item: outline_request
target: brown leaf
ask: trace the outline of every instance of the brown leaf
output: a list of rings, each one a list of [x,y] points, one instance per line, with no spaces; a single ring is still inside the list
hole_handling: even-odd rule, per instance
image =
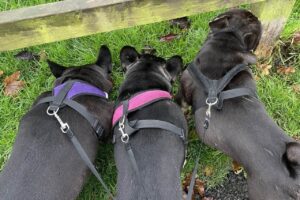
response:
[[[22,51],[15,55],[14,57],[20,60],[25,60],[29,61],[38,60],[40,59],[40,55],[35,54],[26,50],[24,51]]]
[[[0,75],[1,77],[4,73],[1,69],[0,71]]]
[[[170,21],[171,26],[177,27],[181,29],[185,29],[185,30],[189,28],[191,24],[190,20],[186,17],[181,17],[183,18],[179,18],[171,20]]]
[[[213,174],[213,167],[211,166],[205,166],[204,171],[204,175],[209,177],[210,176]]]
[[[300,44],[300,31],[298,32],[297,32],[293,35],[292,42],[292,43],[296,44]]]
[[[142,50],[142,54],[149,54],[154,55],[156,53],[156,49],[152,47],[147,45],[148,46],[145,46]]]
[[[204,187],[205,185],[203,181],[202,181],[198,178],[196,178],[195,183],[193,197],[192,199],[195,199],[195,196],[198,195],[202,197],[204,197],[205,193],[205,187]],[[183,181],[183,190],[187,193],[188,191],[191,179],[192,173],[188,173]]]
[[[163,36],[160,38],[160,42],[168,42],[172,41],[177,38],[179,38],[179,35],[178,34],[170,33],[170,34]]]
[[[257,66],[260,70],[262,75],[265,76],[263,75],[268,75],[271,73],[269,71],[272,67],[272,65],[264,64],[258,64]]]
[[[288,75],[294,73],[296,72],[294,71],[296,71],[294,67],[288,66],[290,67],[281,66],[277,68],[277,73],[284,75]]]
[[[300,84],[294,84],[292,87],[292,88],[296,93],[300,93]]]
[[[234,160],[232,162],[232,167],[233,171],[235,174],[239,174],[243,171],[243,167],[237,162]]]
[[[3,82],[4,86],[4,95],[9,96],[13,96],[17,95],[19,91],[23,88],[24,84],[25,84],[24,81],[17,80],[20,78],[20,71],[17,71],[11,75],[6,77]]]
[[[294,140],[295,139],[296,141],[300,141],[300,136],[292,136]]]

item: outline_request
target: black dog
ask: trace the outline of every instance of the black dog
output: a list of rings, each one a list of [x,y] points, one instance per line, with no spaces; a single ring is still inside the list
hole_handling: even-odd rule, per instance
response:
[[[185,156],[185,146],[183,140],[175,134],[163,129],[148,128],[141,129],[131,136],[129,141],[134,154],[139,172],[139,178],[136,172],[131,161],[124,144],[118,136],[116,140],[114,151],[118,171],[117,186],[118,193],[116,198],[124,200],[137,200],[146,199],[150,200],[169,199],[182,199],[182,192],[180,180],[180,173]],[[140,55],[133,47],[124,47],[121,51],[120,56],[122,66],[126,72],[125,80],[120,89],[117,104],[141,92],[155,89],[167,92],[171,92],[171,82],[175,81],[176,75],[180,72],[182,65],[182,61],[179,56],[175,56],[166,61],[162,58],[147,54]],[[129,114],[128,117],[129,121],[136,120],[152,119],[166,121],[180,127],[186,134],[187,126],[186,121],[180,107],[171,101],[164,99],[148,105]],[[119,128],[118,123],[113,130],[118,132]]]
[[[30,111],[23,117],[20,123],[18,135],[14,144],[12,154],[0,176],[0,199],[7,200],[64,200],[76,199],[82,188],[87,178],[88,172],[88,168],[82,160],[67,136],[61,132],[58,122],[54,118],[47,115],[46,112],[48,104],[40,104],[32,107]],[[100,89],[105,92],[109,92],[112,88],[112,84],[110,80],[111,64],[111,55],[109,50],[106,46],[102,46],[96,63],[79,67],[74,67],[66,68],[52,62],[49,62],[50,69],[56,78],[55,86],[74,79],[82,81]],[[77,112],[69,107],[65,107],[59,111],[60,116],[64,121],[68,122],[71,128],[92,161],[96,159],[97,150],[99,146],[99,142],[90,124]],[[111,127],[111,118],[113,109],[113,105],[104,98],[93,96],[85,95],[76,97],[74,100],[82,105],[100,121],[105,131],[104,135],[99,139],[103,140],[110,133]],[[52,92],[46,92],[41,95],[36,102],[43,97],[50,96]]]
[[[204,121],[208,122],[206,115],[207,106],[205,101],[207,97],[203,84],[199,84],[199,79],[195,78],[195,74],[191,73],[190,69],[184,71],[181,81],[181,92],[186,102],[192,106],[195,113],[195,120],[197,132],[202,140],[207,144],[220,150],[227,154],[244,166],[248,174],[248,186],[250,199],[261,200],[277,200],[300,199],[300,144],[295,142],[294,140],[286,135],[268,115],[262,103],[257,99],[253,97],[240,97],[229,99],[224,101],[222,111],[212,108],[210,122],[207,131],[204,126]],[[242,64],[250,65],[256,62],[256,56],[251,53],[258,45],[262,30],[261,25],[257,18],[248,11],[239,9],[235,9],[220,15],[210,23],[211,32],[193,63],[197,70],[202,72],[206,76],[211,79],[220,79],[237,65]],[[247,88],[256,92],[256,86],[250,72],[245,70],[238,73],[229,83],[224,90],[239,88]]]

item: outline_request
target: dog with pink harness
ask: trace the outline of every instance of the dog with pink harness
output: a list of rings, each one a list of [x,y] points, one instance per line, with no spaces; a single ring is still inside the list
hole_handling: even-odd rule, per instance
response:
[[[125,79],[120,89],[118,98],[112,122],[114,133],[114,153],[118,171],[117,186],[117,195],[116,199],[128,200],[173,199],[182,199],[182,192],[180,180],[180,173],[185,157],[185,146],[187,134],[187,124],[183,113],[178,105],[173,102],[170,92],[172,88],[172,83],[181,69],[182,65],[182,59],[178,56],[174,56],[168,60],[147,54],[140,55],[134,48],[126,46],[121,51],[120,57],[122,65],[125,71]]]

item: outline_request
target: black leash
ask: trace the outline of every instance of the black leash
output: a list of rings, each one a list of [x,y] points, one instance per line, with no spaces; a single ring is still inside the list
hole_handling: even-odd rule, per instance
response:
[[[204,75],[196,65],[192,61],[187,68],[194,81],[196,81],[197,85],[204,86],[204,89],[207,95],[206,103],[207,107],[204,125],[205,130],[208,129],[211,116],[211,109],[214,105],[217,109],[221,110],[223,105],[223,101],[225,100],[243,96],[249,96],[257,98],[257,93],[249,88],[239,88],[223,91],[224,89],[235,76],[242,71],[249,70],[248,66],[245,64],[241,64],[237,65],[227,72],[222,78],[218,80],[214,80],[210,79]]]
[[[74,101],[66,99],[66,97],[73,84],[76,81],[68,81],[65,85],[61,90],[57,96],[53,96],[44,98],[39,101],[36,105],[44,103],[50,103],[50,104],[47,110],[47,115],[52,116],[59,122],[61,131],[68,136],[76,150],[79,155],[84,162],[95,176],[103,187],[108,195],[114,200],[115,200],[114,196],[113,196],[108,187],[105,183],[88,156],[82,146],[73,132],[69,126],[69,123],[63,122],[58,113],[61,107],[68,105],[75,110],[80,114],[89,122],[96,133],[97,137],[101,137],[103,133],[104,129],[96,118],[87,111],[85,107]]]

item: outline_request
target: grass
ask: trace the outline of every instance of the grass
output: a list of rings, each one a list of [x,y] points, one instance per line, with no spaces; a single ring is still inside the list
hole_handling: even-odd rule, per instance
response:
[[[32,47],[26,50],[38,53],[45,49],[50,59],[58,62],[66,66],[87,64],[94,62],[99,48],[101,44],[107,44],[112,52],[114,64],[113,68],[114,92],[110,95],[111,101],[117,97],[117,90],[123,79],[118,57],[120,49],[125,45],[131,45],[140,50],[147,44],[157,49],[157,54],[166,58],[176,54],[182,56],[185,63],[190,62],[199,50],[208,33],[208,22],[221,11],[190,16],[192,26],[188,31],[182,32],[175,28],[170,28],[168,22],[164,22],[127,29],[80,38]],[[51,89],[54,80],[45,62],[29,62],[16,60],[13,56],[21,50],[0,53],[0,68],[5,73],[0,79],[0,171],[10,155],[20,119],[27,111],[36,97],[42,92]],[[268,112],[279,125],[291,136],[300,136],[300,96],[291,89],[292,84],[300,83],[300,46],[289,47],[294,54],[289,54],[282,56],[282,43],[279,43],[273,56],[266,61],[274,65],[270,76],[260,76],[259,72],[255,71],[260,78],[258,82],[258,89],[260,97],[266,106]],[[182,178],[188,172],[192,171],[196,157],[200,155],[201,161],[198,173],[208,186],[212,186],[221,182],[227,174],[231,161],[228,157],[219,152],[208,147],[200,142],[195,134],[193,120],[189,118],[190,134],[190,142],[188,148],[188,161],[182,173]],[[116,175],[116,169],[113,157],[113,146],[106,144],[101,149],[96,163],[106,183],[115,191]],[[26,86],[17,97],[11,98],[3,95],[3,86],[2,82],[5,76],[19,70],[21,71],[21,79],[26,82]],[[105,192],[92,175],[78,198],[82,200],[95,199],[105,199]],[[291,36],[294,31],[300,29],[299,19],[300,7],[300,1],[297,1],[295,8],[282,35],[285,41]],[[21,7],[56,1],[54,0],[7,0],[0,2],[0,11]],[[276,73],[276,65],[293,65],[296,69],[296,73],[289,76],[281,76]],[[160,36],[165,35],[171,32],[181,34],[180,38],[168,43],[159,42]],[[213,174],[208,177],[202,176],[205,166],[213,167]]]

